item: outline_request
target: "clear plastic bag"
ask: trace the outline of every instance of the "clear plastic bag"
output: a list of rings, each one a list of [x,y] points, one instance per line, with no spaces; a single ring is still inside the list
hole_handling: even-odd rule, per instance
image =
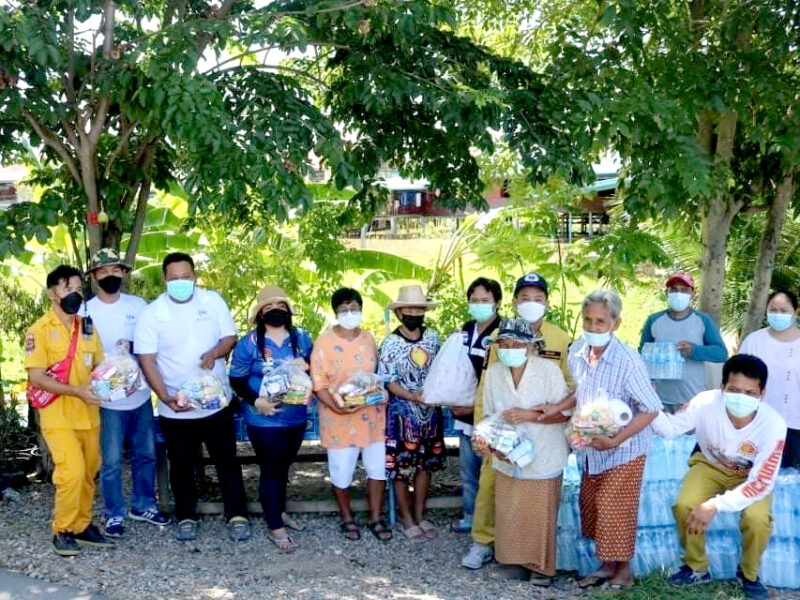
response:
[[[273,401],[289,405],[308,405],[311,399],[312,381],[308,374],[291,361],[283,363],[269,373],[263,376],[259,396],[268,398]]]
[[[678,350],[675,342],[650,342],[644,344],[641,351],[641,356],[646,366],[651,379],[656,380],[679,380],[683,378],[685,359]]]
[[[599,388],[593,400],[576,408],[566,432],[571,444],[574,449],[582,449],[585,445],[587,437],[596,436],[612,436],[616,434],[630,422],[633,416],[633,412],[629,405],[619,399],[610,397],[605,389]]]
[[[347,380],[338,387],[336,391],[339,397],[341,397],[344,407],[366,406],[385,403],[387,400],[387,394],[384,388],[384,378],[376,373],[369,373],[360,371],[350,375]]]
[[[473,446],[477,452],[489,452],[518,467],[525,467],[533,461],[534,448],[532,440],[520,434],[515,426],[509,423],[503,418],[501,412],[484,419],[475,425],[472,435]]]
[[[209,370],[201,370],[183,383],[176,395],[178,406],[183,407],[189,406],[199,410],[215,410],[223,408],[229,404],[232,393],[224,381]]]
[[[422,397],[425,404],[466,407],[473,407],[478,383],[474,368],[468,354],[468,350],[464,342],[464,332],[456,332],[450,336],[442,346],[434,359],[423,385]]]
[[[121,401],[146,387],[143,375],[138,362],[130,353],[127,347],[120,344],[115,347],[93,371],[91,377],[91,387],[95,395],[107,402]]]

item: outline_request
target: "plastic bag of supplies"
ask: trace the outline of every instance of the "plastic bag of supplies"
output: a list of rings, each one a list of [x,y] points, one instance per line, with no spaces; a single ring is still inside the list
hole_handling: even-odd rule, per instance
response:
[[[474,368],[468,354],[468,349],[464,342],[465,332],[456,332],[448,338],[435,357],[423,385],[422,397],[425,404],[450,406],[469,407],[474,405],[475,398],[478,382]]]
[[[500,412],[484,419],[475,425],[472,435],[472,443],[476,451],[483,453],[489,452],[518,467],[525,467],[533,461],[534,451],[533,442],[529,438],[520,435],[516,427],[505,420]]]
[[[576,408],[570,423],[566,430],[567,435],[573,448],[577,450],[585,447],[587,438],[594,436],[612,436],[616,434],[629,423],[633,417],[633,412],[630,406],[621,400],[610,397],[604,389],[600,388],[591,401]]]
[[[229,404],[232,393],[224,381],[209,370],[202,370],[184,381],[176,395],[178,406],[183,407],[188,406],[200,410],[215,410],[223,408]]]
[[[341,400],[344,407],[365,406],[385,403],[387,400],[387,394],[384,388],[384,381],[382,376],[375,373],[357,372],[350,375],[347,380],[337,388],[336,393]]]
[[[287,361],[282,364],[263,377],[260,389],[259,396],[268,398],[274,401],[289,405],[308,405],[311,399],[312,381],[308,374],[291,361]]]
[[[131,355],[126,346],[120,344],[115,347],[93,371],[91,377],[91,385],[93,394],[107,402],[112,402],[122,400],[145,388],[144,378],[137,360]]]

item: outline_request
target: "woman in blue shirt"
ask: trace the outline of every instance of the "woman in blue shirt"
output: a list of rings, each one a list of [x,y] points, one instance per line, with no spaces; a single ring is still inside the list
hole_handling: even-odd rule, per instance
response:
[[[291,553],[300,545],[288,535],[286,528],[301,530],[302,526],[286,513],[286,495],[289,470],[300,448],[306,428],[307,409],[305,405],[283,404],[260,395],[262,379],[287,362],[292,362],[303,371],[307,371],[313,342],[307,332],[292,325],[293,306],[285,293],[279,286],[266,286],[260,293],[250,318],[257,328],[242,337],[234,348],[229,375],[232,388],[243,401],[242,410],[249,436],[260,466],[259,495],[270,532],[269,537],[281,552]]]

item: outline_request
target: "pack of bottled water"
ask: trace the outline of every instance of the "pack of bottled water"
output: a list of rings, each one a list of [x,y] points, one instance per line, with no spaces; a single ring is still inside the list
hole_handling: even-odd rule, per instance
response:
[[[681,565],[682,548],[672,508],[687,470],[687,462],[697,442],[692,434],[670,439],[655,437],[647,458],[640,499],[636,545],[632,568],[637,577],[660,571],[673,572]],[[759,575],[765,585],[782,588],[800,588],[800,473],[793,469],[785,469],[780,472],[772,498],[772,534],[768,547],[763,556]],[[584,576],[599,567],[593,542],[582,538],[581,531],[579,498],[581,454],[572,454],[564,475],[558,521],[557,565],[559,570],[575,570]],[[740,514],[726,512],[715,515],[707,533],[706,546],[711,574],[714,579],[731,579],[736,576],[741,554]]]
[[[643,345],[641,352],[641,356],[647,368],[651,379],[658,380],[678,380],[683,378],[683,374],[685,359],[678,350],[675,342],[650,342]]]

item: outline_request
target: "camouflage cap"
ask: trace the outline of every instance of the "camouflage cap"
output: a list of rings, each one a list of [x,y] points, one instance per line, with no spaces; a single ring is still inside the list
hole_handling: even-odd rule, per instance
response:
[[[108,266],[117,265],[129,271],[129,267],[121,258],[116,250],[109,248],[104,248],[97,251],[92,257],[87,272],[87,274],[103,266]]]

